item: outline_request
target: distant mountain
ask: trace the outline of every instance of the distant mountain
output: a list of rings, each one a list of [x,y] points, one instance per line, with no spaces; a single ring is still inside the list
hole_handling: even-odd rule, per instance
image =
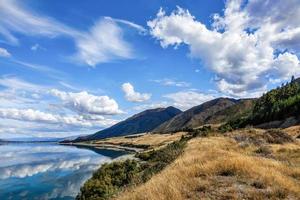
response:
[[[154,133],[155,132],[165,133],[179,130],[186,128],[194,128],[202,125],[206,123],[212,116],[220,111],[224,110],[224,109],[232,106],[239,102],[239,101],[234,99],[228,98],[218,98],[204,103],[200,105],[194,107],[186,111],[179,114],[173,118],[154,129]]]
[[[164,108],[160,108],[147,110],[137,114],[127,119],[116,124],[109,128],[100,131],[92,135],[77,138],[74,142],[79,141],[89,140],[102,139],[112,137],[128,135],[146,132],[151,132],[152,130],[168,120],[172,118],[181,112],[180,110],[171,106],[170,107]]]
[[[84,135],[79,135],[75,136],[72,136],[60,138],[54,137],[25,137],[13,138],[5,139],[0,139],[0,142],[11,143],[23,143],[40,142],[58,142],[68,140],[73,140],[79,137],[81,137]]]

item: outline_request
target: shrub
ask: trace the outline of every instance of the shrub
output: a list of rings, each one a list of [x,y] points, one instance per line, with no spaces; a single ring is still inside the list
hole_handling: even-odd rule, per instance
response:
[[[93,174],[92,178],[88,180],[80,190],[80,194],[75,198],[79,200],[92,199],[107,199],[117,192],[119,188],[124,186],[129,185],[135,182],[138,174],[141,170],[140,166],[138,162],[134,160],[128,160],[121,162],[115,162],[107,164],[103,164],[100,169]]]
[[[283,131],[278,129],[271,129],[267,130],[264,134],[264,137],[266,141],[266,142],[271,143],[277,144],[281,144],[289,142],[293,142],[293,138]]]
[[[88,180],[80,190],[80,192],[75,199],[80,200],[97,200],[105,200],[111,198],[115,194],[121,190],[121,188],[127,187],[131,185],[143,183],[151,178],[153,174],[155,174],[163,169],[174,160],[182,153],[188,139],[189,138],[182,137],[181,140],[169,144],[165,147],[155,151],[154,150],[146,152],[136,154],[136,157],[140,159],[145,162],[140,163],[136,160],[129,160],[118,162],[113,162],[108,164],[104,164],[93,174],[92,178]]]
[[[267,146],[260,146],[259,148],[255,150],[255,153],[260,154],[266,156],[272,153],[271,149]]]

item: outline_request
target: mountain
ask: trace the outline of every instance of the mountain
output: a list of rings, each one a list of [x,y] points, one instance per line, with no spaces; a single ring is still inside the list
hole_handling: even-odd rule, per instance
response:
[[[209,117],[205,120],[205,124],[217,124],[226,122],[239,118],[247,116],[252,112],[255,102],[256,99],[239,99],[236,104],[232,106],[226,108],[217,112],[213,115]]]
[[[114,125],[111,127],[100,131],[95,133],[95,134],[84,137],[80,137],[75,140],[74,141],[74,142],[79,141],[89,140],[102,139],[112,137],[128,135],[152,131],[155,128],[168,120],[172,118],[181,112],[180,110],[171,106],[166,108],[161,108],[146,110],[131,117]]]
[[[200,105],[194,107],[188,110],[177,115],[171,119],[162,124],[153,130],[153,132],[165,133],[180,130],[186,128],[194,128],[202,125],[206,123],[207,120],[212,120],[212,116],[217,113],[221,111],[238,103],[240,101],[235,99],[227,98],[218,98],[204,103]]]

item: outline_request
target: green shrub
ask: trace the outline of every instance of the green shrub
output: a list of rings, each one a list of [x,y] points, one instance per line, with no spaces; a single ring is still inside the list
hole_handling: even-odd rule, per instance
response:
[[[188,139],[184,137],[180,140],[169,144],[165,147],[155,151],[153,150],[148,152],[138,153],[135,155],[144,162],[139,162],[136,160],[128,160],[120,162],[113,162],[108,164],[104,164],[93,174],[92,178],[87,181],[81,189],[79,193],[76,198],[78,200],[103,200],[111,198],[114,195],[119,192],[122,188],[130,186],[130,185],[142,183],[150,179],[152,176],[160,171],[173,161],[182,153]]]
[[[117,192],[121,187],[134,183],[137,179],[138,174],[141,170],[140,166],[138,162],[134,160],[127,160],[122,162],[115,162],[107,164],[103,164],[100,169],[93,174],[92,178],[87,181],[81,189],[79,194],[76,199],[80,200],[91,199],[107,199]]]

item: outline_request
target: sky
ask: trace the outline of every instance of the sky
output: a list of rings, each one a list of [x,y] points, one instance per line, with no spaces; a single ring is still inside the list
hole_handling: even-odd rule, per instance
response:
[[[199,1],[189,0],[132,0],[128,1],[108,0],[89,0],[83,1],[61,0],[0,0],[0,138],[35,137],[65,137],[73,135],[90,134],[114,124],[136,113],[152,108],[174,106],[184,111],[194,106],[218,97],[245,98],[257,97],[268,90],[288,81],[292,76],[300,76],[300,2],[296,0],[203,0]]]

